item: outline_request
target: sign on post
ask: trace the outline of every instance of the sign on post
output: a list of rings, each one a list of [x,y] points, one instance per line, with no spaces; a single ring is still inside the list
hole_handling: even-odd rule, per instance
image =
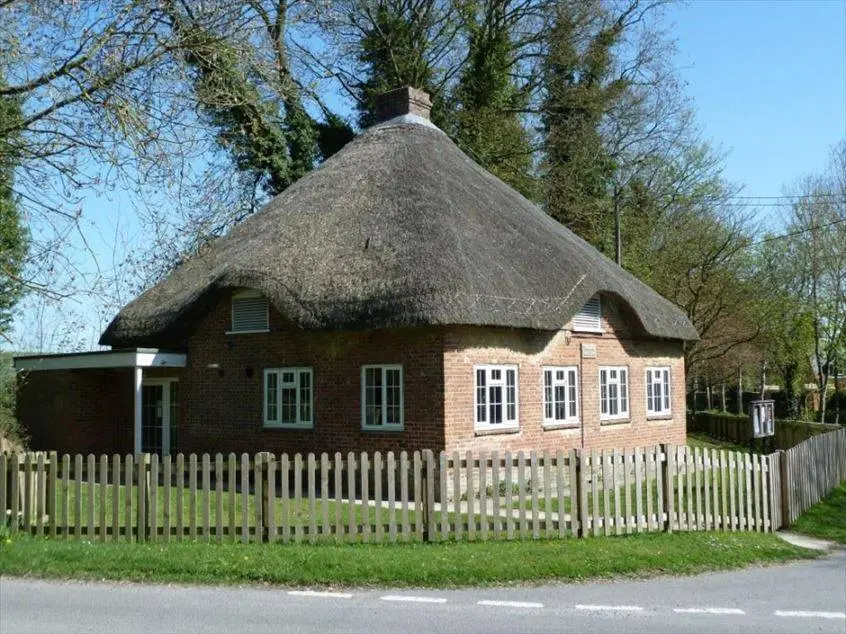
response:
[[[774,436],[775,432],[774,425],[775,420],[773,400],[760,400],[750,402],[750,419],[752,427],[752,438],[762,438]]]

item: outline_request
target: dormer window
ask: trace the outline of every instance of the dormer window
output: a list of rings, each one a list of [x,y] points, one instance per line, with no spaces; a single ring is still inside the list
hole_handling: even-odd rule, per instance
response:
[[[248,290],[233,294],[231,304],[231,328],[229,333],[248,333],[267,332],[269,329],[268,300],[257,291]]]
[[[573,317],[572,324],[573,331],[588,332],[602,332],[601,323],[601,305],[599,296],[597,295],[588,300],[584,307]]]

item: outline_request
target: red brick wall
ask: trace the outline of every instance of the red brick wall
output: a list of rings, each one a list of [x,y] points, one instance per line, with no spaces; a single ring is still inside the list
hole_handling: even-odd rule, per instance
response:
[[[635,317],[609,298],[603,297],[603,335],[574,334],[570,336],[565,331],[547,332],[498,328],[450,327],[444,337],[445,353],[444,360],[446,412],[446,447],[448,451],[491,450],[569,449],[573,447],[622,448],[655,444],[665,442],[684,443],[686,435],[683,347],[681,342],[669,342],[650,339],[643,334]],[[486,434],[474,430],[474,368],[475,364],[512,364],[518,366],[519,432]],[[579,398],[580,426],[564,429],[543,429],[542,370],[543,365],[578,365],[581,390]],[[598,369],[600,365],[623,365],[629,368],[629,419],[623,422],[600,421]],[[671,367],[671,418],[647,419],[646,406],[645,367],[654,365]],[[597,358],[581,358],[582,343],[595,344]]]
[[[19,374],[17,404],[18,417],[29,436],[31,448],[37,450],[54,450],[64,453],[133,453],[133,373],[131,368],[114,369],[58,370],[28,372]]]
[[[225,335],[230,326],[230,303],[228,297],[221,300],[202,321],[188,342],[188,365],[180,382],[180,451],[239,452],[330,452],[441,449],[444,443],[443,426],[443,376],[442,331],[437,329],[399,329],[358,332],[309,332],[293,329],[271,308],[269,333]],[[314,428],[310,430],[273,429],[263,428],[263,369],[285,366],[311,366],[314,370]],[[404,383],[404,432],[361,431],[361,368],[362,364],[402,364]]]

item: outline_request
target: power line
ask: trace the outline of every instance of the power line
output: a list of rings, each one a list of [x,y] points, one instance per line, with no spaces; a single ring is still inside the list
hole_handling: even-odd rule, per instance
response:
[[[766,237],[751,243],[747,246],[756,246],[765,243],[792,237],[813,231],[829,228],[838,224],[846,223],[846,218],[841,218],[825,224],[809,228],[805,228],[791,232],[779,235]]]

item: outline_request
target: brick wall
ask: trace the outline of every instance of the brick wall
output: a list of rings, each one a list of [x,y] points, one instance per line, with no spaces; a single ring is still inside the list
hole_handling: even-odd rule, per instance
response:
[[[226,296],[204,318],[188,342],[188,365],[180,382],[180,451],[237,452],[273,451],[278,452],[315,452],[438,449],[443,448],[443,378],[442,331],[438,329],[399,329],[358,332],[309,332],[293,329],[271,308],[269,333],[225,335],[230,326],[230,302]],[[263,369],[286,366],[311,366],[314,371],[314,428],[310,430],[272,429],[263,427]],[[404,379],[404,432],[362,431],[361,426],[361,368],[362,364],[402,364]]]
[[[683,343],[655,340],[647,337],[641,330],[636,317],[609,297],[602,297],[603,334],[569,334],[565,331],[547,332],[498,328],[450,327],[444,335],[445,413],[446,450],[450,451],[491,450],[568,449],[574,447],[620,448],[649,445],[665,442],[681,443],[685,441],[685,404]],[[477,433],[474,428],[474,368],[475,364],[512,364],[518,366],[519,396],[519,430],[515,433]],[[580,396],[580,424],[571,428],[543,429],[542,367],[546,365],[574,365],[579,368]],[[599,387],[599,365],[627,366],[629,371],[629,418],[624,421],[600,421]],[[646,412],[645,370],[646,366],[671,366],[671,417],[648,418]],[[596,346],[596,358],[581,358],[582,343]]]
[[[21,373],[18,377],[17,411],[19,419],[30,438],[30,448],[37,450],[54,450],[64,453],[131,453],[133,449],[133,374],[130,368],[114,369],[56,370]]]

